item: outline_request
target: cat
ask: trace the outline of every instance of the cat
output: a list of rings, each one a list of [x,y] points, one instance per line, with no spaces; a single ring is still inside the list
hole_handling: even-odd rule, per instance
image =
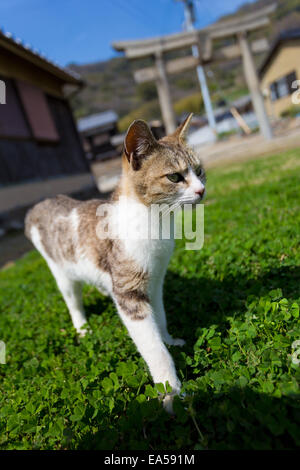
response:
[[[119,314],[138,350],[147,364],[154,382],[169,382],[173,391],[165,396],[164,407],[171,412],[173,395],[180,393],[181,384],[176,372],[173,360],[165,344],[182,346],[185,341],[171,337],[168,331],[163,301],[163,284],[166,271],[174,246],[174,237],[139,238],[125,235],[116,223],[122,221],[125,228],[138,221],[141,227],[149,222],[149,210],[155,204],[166,204],[169,210],[187,203],[196,204],[203,199],[205,192],[205,173],[197,155],[186,146],[185,137],[192,114],[172,134],[156,140],[146,122],[142,120],[136,120],[129,126],[124,142],[124,151],[122,157],[122,177],[109,202],[113,211],[98,217],[98,211],[107,206],[107,202],[96,199],[82,202],[63,195],[39,202],[27,214],[25,220],[25,233],[47,262],[68,307],[74,326],[79,334],[84,335],[86,321],[81,294],[83,282],[94,285],[103,293],[111,296]],[[114,226],[118,236],[97,236],[105,233],[104,227]],[[158,224],[162,222],[164,215],[160,216]]]

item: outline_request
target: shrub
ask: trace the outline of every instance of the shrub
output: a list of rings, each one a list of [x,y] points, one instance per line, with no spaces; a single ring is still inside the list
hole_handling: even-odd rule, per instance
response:
[[[180,115],[184,113],[191,112],[198,114],[202,113],[204,109],[204,106],[202,97],[201,93],[196,93],[191,95],[190,95],[179,100],[174,103],[174,109],[177,115]]]
[[[122,117],[118,122],[118,128],[120,132],[126,132],[130,124],[136,119],[142,119],[148,121],[155,119],[160,119],[160,110],[159,105],[157,100],[146,103],[139,107]]]
[[[300,106],[294,105],[291,106],[291,107],[281,112],[280,116],[283,117],[295,117],[296,115],[300,115]]]

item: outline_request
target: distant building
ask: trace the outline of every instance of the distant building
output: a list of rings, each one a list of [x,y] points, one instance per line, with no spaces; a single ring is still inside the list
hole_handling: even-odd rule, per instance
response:
[[[259,125],[255,114],[253,110],[252,100],[250,95],[245,95],[229,103],[224,101],[221,106],[214,110],[216,125],[216,130],[219,135],[224,134],[224,135],[238,132],[243,133],[239,123],[230,110],[234,108],[240,115],[247,126],[253,130]],[[208,124],[207,116],[195,116],[192,120],[188,137],[188,143],[193,146],[202,145],[215,141],[215,136],[212,130]]]
[[[300,80],[300,29],[283,32],[279,35],[275,41],[263,63],[260,68],[259,72],[261,81],[261,87],[264,95],[268,114],[275,117],[280,117],[281,113],[287,110],[293,106],[291,98],[292,93],[297,89],[292,87],[294,80]]]
[[[0,53],[1,57],[0,66],[1,101],[0,108],[0,187],[23,182],[34,182],[57,177],[89,173],[89,166],[84,154],[68,100],[69,94],[81,88],[83,83],[79,75],[55,64],[18,39],[14,39],[10,34],[0,31]]]
[[[118,116],[112,109],[107,111],[90,115],[79,119],[77,123],[77,127],[82,139],[84,150],[88,159],[93,160],[101,160],[113,157],[118,155],[116,140],[114,137],[117,133],[117,126]]]

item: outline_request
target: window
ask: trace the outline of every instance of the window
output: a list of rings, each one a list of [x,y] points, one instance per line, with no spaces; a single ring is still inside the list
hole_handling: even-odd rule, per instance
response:
[[[59,140],[59,136],[49,108],[46,97],[42,90],[29,83],[18,80],[16,82],[18,90],[23,106],[28,121],[34,138],[35,140],[56,142]]]
[[[288,95],[289,93],[288,87],[286,79],[286,77],[282,78],[283,79],[278,80],[277,85],[277,92],[278,98],[280,98]]]
[[[286,79],[289,91],[289,94],[292,94],[295,90],[295,88],[292,88],[292,83],[297,80],[296,72],[292,72],[286,76]]]
[[[59,136],[48,103],[46,95],[38,88],[28,83],[22,81],[5,78],[0,78],[5,84],[6,96],[6,104],[0,104],[0,138],[23,139],[33,139],[40,142],[59,142]]]
[[[271,97],[271,101],[275,101],[277,98],[277,83],[275,82],[270,85]]]
[[[275,81],[270,85],[270,89],[271,101],[274,101],[288,95],[292,94],[294,90],[292,87],[292,83],[297,79],[296,72],[294,71],[276,81]]]

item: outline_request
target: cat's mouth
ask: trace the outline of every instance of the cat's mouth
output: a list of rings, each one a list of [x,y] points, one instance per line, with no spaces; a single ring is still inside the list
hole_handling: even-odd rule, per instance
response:
[[[182,200],[180,205],[183,206],[186,204],[191,204],[195,205],[200,203],[205,197],[206,194],[205,189],[203,192],[198,194],[198,193],[193,197],[185,198]]]
[[[201,202],[204,198],[205,200],[206,193],[205,189],[204,192],[200,195],[199,196],[197,200],[197,202]]]
[[[188,195],[184,195],[178,198],[172,199],[165,198],[164,200],[160,200],[158,204],[165,204],[169,206],[171,210],[176,209],[180,209],[184,207],[186,205],[196,205],[202,202],[206,195],[206,191],[204,189],[204,191],[200,193],[196,193],[192,196],[193,195],[186,196]]]

